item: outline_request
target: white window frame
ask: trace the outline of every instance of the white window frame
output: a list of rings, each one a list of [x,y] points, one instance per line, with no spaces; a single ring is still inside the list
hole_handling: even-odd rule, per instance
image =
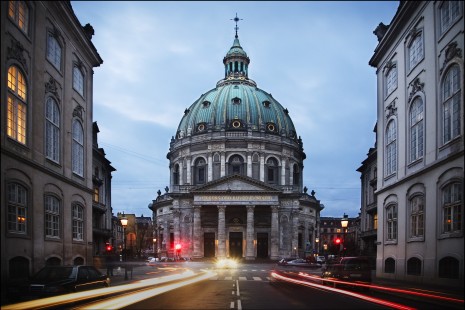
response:
[[[397,169],[397,138],[396,121],[392,118],[387,124],[385,136],[386,141],[385,144],[385,151],[386,156],[385,160],[386,164],[385,168],[386,176],[389,176],[395,174]]]
[[[416,194],[410,198],[408,204],[409,208],[410,226],[409,234],[410,238],[424,238],[425,232],[425,198],[423,194]]]
[[[398,225],[397,219],[398,219],[397,205],[395,204],[389,204],[386,208],[386,241],[388,241],[392,242],[397,241]]]
[[[45,198],[45,236],[48,238],[60,238],[60,214],[61,208],[59,199],[51,195],[47,195]]]
[[[21,234],[26,235],[27,233],[28,213],[27,196],[27,189],[23,186],[17,183],[9,183],[7,188],[8,202],[8,212],[7,221],[8,223],[7,228],[9,233]]]
[[[442,127],[443,133],[442,140],[443,144],[446,144],[457,137],[461,135],[461,111],[462,107],[461,96],[461,83],[460,79],[461,73],[458,65],[454,63],[446,72],[441,86],[442,108]]]
[[[47,36],[47,58],[57,70],[61,70],[62,48],[56,37],[50,31]]]
[[[72,232],[73,240],[78,241],[83,241],[84,239],[84,209],[81,205],[77,204],[73,204],[72,209],[72,221],[73,225],[72,228]]]
[[[73,88],[82,96],[84,96],[84,75],[82,71],[76,66],[74,66],[73,69]]]
[[[398,83],[397,66],[395,63],[387,72],[385,76],[386,82],[386,97],[388,96],[397,89]]]
[[[408,46],[408,58],[409,70],[411,70],[416,66],[423,60],[424,56],[424,50],[423,31],[421,30],[416,33],[410,42]]]
[[[22,73],[18,67],[13,65],[8,68],[8,78],[7,82],[8,92],[7,123],[7,135],[11,138],[24,145],[26,145],[27,131],[27,89],[25,76]]]
[[[409,134],[410,141],[409,154],[410,152],[409,161],[413,162],[423,157],[424,153],[424,104],[423,100],[420,96],[414,97],[414,99],[410,107],[409,112],[409,118],[410,136]]]
[[[463,184],[460,182],[451,182],[442,188],[442,231],[443,234],[452,234],[461,233],[463,229],[463,193],[462,188]]]
[[[459,20],[462,15],[462,3],[459,1],[443,1],[439,8],[440,30],[440,34],[444,34],[457,20]]]
[[[54,162],[59,163],[60,161],[60,114],[57,102],[52,97],[48,97],[46,103],[46,110],[45,112],[46,118],[45,139],[46,157]]]
[[[9,0],[9,5],[8,14],[11,20],[13,20],[16,25],[27,35],[28,34],[29,22],[29,8],[25,1],[13,1]]]
[[[76,119],[73,121],[72,134],[73,138],[72,147],[72,172],[80,176],[84,176],[84,136],[82,124]]]

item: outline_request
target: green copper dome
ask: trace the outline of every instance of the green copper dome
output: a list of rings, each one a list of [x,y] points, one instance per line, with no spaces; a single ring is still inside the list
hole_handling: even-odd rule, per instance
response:
[[[258,88],[256,83],[248,77],[248,66],[251,61],[243,49],[236,34],[233,44],[223,60],[225,68],[225,77],[217,83],[216,87],[202,95],[186,110],[177,130],[176,139],[181,139],[185,137],[215,131],[256,131],[265,132],[282,136],[297,140],[295,128],[287,110],[267,92]]]

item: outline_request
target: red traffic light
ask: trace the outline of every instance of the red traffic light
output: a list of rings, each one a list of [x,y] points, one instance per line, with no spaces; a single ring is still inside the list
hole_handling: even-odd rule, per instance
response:
[[[339,238],[337,238],[334,240],[335,244],[340,244],[341,243],[341,239]]]
[[[111,245],[107,243],[106,246],[106,251],[111,252],[112,250],[112,246]]]
[[[182,249],[181,248],[181,243],[180,245],[179,243],[175,245],[175,249],[178,250]]]

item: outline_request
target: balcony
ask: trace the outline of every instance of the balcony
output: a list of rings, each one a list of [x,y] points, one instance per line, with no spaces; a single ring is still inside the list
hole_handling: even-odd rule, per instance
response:
[[[375,237],[377,236],[377,229],[368,229],[370,230],[363,231],[360,233],[360,237],[362,238]]]

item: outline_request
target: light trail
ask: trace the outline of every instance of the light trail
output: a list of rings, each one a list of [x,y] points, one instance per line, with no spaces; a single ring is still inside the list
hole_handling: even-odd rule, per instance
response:
[[[417,291],[412,291],[408,290],[388,287],[376,285],[360,283],[361,282],[350,282],[337,280],[329,278],[324,280],[326,282],[330,282],[334,283],[345,284],[353,286],[369,288],[371,289],[389,291],[408,295],[412,295],[447,301],[459,303],[464,303],[463,299],[454,298],[445,296],[437,295],[429,293],[425,293]],[[316,276],[309,275],[305,273],[299,272],[299,275],[312,280],[323,281],[320,277]],[[416,288],[411,289],[414,290]]]
[[[366,301],[378,304],[396,309],[407,310],[411,310],[416,309],[405,305],[404,305],[376,298],[361,294],[353,292],[330,287],[323,285],[295,279],[288,277],[283,276],[276,273],[272,271],[271,275],[273,278],[293,283],[306,286],[317,288],[324,290],[330,291],[346,295]]]
[[[158,285],[173,281],[189,278],[195,276],[195,272],[189,270],[180,274],[175,274],[167,276],[141,280],[132,282],[133,283],[105,288],[97,289],[75,293],[66,294],[57,296],[28,301],[9,305],[2,306],[1,310],[12,310],[35,309],[41,309],[65,305],[73,302],[86,300],[92,298],[107,296],[110,294],[125,292],[129,290],[141,289],[149,286]],[[202,272],[210,274],[212,272],[202,270]]]

